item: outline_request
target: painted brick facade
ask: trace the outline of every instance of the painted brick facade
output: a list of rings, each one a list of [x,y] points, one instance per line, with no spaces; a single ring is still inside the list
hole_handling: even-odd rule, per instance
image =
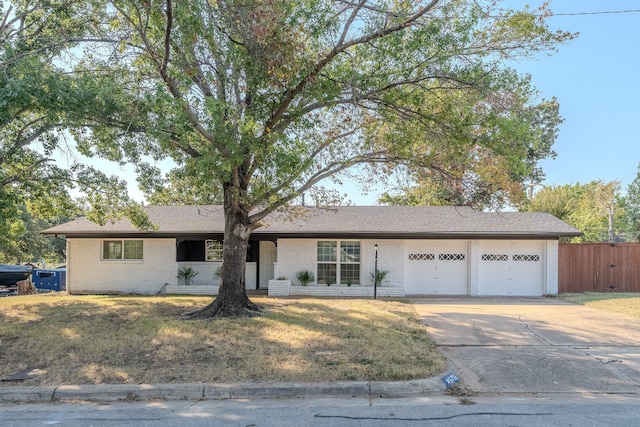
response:
[[[217,270],[221,267],[222,263],[221,261],[212,261],[208,262],[202,261],[187,261],[183,262],[178,262],[177,267],[178,269],[186,267],[190,267],[199,274],[191,280],[191,285],[198,286],[202,286],[219,285],[219,278],[216,274]],[[179,279],[177,283],[179,285],[184,285],[183,280]]]
[[[403,240],[361,240],[362,255],[361,267],[363,276],[363,285],[373,285],[373,278],[372,274],[375,268],[375,244],[378,244],[378,271],[388,271],[384,279],[381,288],[397,288],[402,289],[402,295],[404,295],[404,273],[403,262],[405,253]]]
[[[70,293],[125,293],[154,294],[163,289],[168,293],[211,295],[217,294],[219,282],[214,273],[221,266],[220,262],[176,262],[176,240],[171,238],[143,239],[144,251],[143,260],[103,260],[101,252],[103,239],[94,238],[68,238],[67,287]],[[295,295],[302,296],[370,297],[373,293],[373,274],[375,261],[374,244],[378,244],[378,270],[388,272],[381,287],[376,290],[380,297],[401,297],[405,295],[405,240],[395,239],[359,239],[361,252],[360,265],[360,285],[318,285],[314,282],[307,286],[300,286],[296,278],[298,272],[307,268],[317,277],[317,241],[330,239],[300,239],[284,238],[278,239],[277,250],[278,261],[275,265],[274,274],[275,279],[283,277],[291,282],[286,286],[271,288],[273,282],[269,282],[269,294],[275,296]],[[556,294],[558,290],[558,240],[545,240],[540,242],[543,268],[541,288],[544,294]],[[481,256],[483,240],[468,240],[468,295],[476,296],[480,294],[479,260]],[[178,283],[177,274],[178,269],[189,264],[199,272],[189,288]],[[250,285],[257,282],[257,263],[249,262],[246,271],[247,289],[255,289]],[[496,244],[518,246],[518,241],[492,241]]]
[[[136,239],[143,240],[143,260],[102,260],[102,239],[69,238],[67,248],[67,289],[71,294],[90,293],[124,293],[155,294],[163,287],[164,283],[175,284],[177,271],[175,239],[170,238],[150,239]]]
[[[469,246],[469,295],[473,296],[477,296],[479,292],[479,267],[478,263],[480,256],[479,246],[477,240],[471,240]]]
[[[169,285],[165,287],[162,293],[165,294],[192,295],[212,296],[218,294],[219,289],[219,285],[191,285],[187,286],[181,285]]]
[[[559,276],[558,272],[559,266],[558,260],[559,242],[555,240],[547,240],[546,243],[546,278],[546,295],[554,295],[558,293],[558,286]]]
[[[176,268],[179,269],[188,266],[192,267],[199,274],[191,280],[191,285],[196,286],[219,286],[220,280],[217,274],[218,269],[222,266],[222,261],[186,261],[184,262],[178,262]],[[257,262],[246,262],[245,275],[247,289],[256,289],[257,275]],[[171,284],[184,285],[183,280],[178,280],[176,283],[175,279],[173,282],[167,282]],[[217,289],[215,293],[217,294]]]
[[[317,245],[315,239],[278,239],[277,250],[278,251],[277,262],[274,268],[274,275],[275,279],[279,279],[284,278],[292,281],[292,284],[297,281],[296,276],[299,271],[307,269],[316,275]]]
[[[388,271],[383,283],[383,287],[402,288],[404,277],[403,261],[404,253],[403,240],[360,240],[361,250],[360,273],[360,284],[364,287],[373,285],[373,273],[375,265],[375,244],[378,243],[378,271]],[[317,279],[317,241],[330,239],[278,239],[278,262],[276,263],[274,275],[276,279],[283,277],[291,281],[293,285],[299,285],[296,277],[298,272],[306,269],[312,272]],[[327,292],[331,293],[330,287],[326,287]]]
[[[373,285],[361,286],[355,285],[351,286],[339,285],[326,286],[326,285],[318,286],[290,286],[289,296],[317,296],[340,297],[373,297]],[[383,286],[378,288],[376,293],[378,297],[405,297],[404,289],[396,287]]]

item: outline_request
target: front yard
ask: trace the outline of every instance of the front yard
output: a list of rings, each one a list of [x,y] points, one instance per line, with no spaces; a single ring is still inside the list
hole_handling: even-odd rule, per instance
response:
[[[362,299],[289,299],[255,298],[251,299],[265,308],[264,315],[259,318],[209,321],[184,321],[179,316],[208,304],[212,297],[136,297],[38,295],[1,298],[0,306],[0,379],[24,370],[39,369],[40,374],[26,379],[23,385],[96,384],[100,383],[241,382],[330,381],[347,380],[403,380],[429,377],[441,373],[444,368],[443,359],[431,342],[413,307],[405,302]],[[15,385],[15,382],[0,382],[0,386]]]

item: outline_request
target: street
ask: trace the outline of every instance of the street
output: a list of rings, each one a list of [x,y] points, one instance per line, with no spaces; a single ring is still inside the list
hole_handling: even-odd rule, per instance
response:
[[[572,395],[539,397],[508,396],[494,397],[479,396],[465,399],[449,396],[437,396],[385,399],[373,399],[355,398],[335,399],[322,398],[314,399],[193,401],[153,401],[97,403],[0,404],[0,425],[11,427],[61,426],[69,427],[134,426],[138,427],[165,426],[236,426],[240,427],[329,426],[449,426],[453,424],[460,426],[636,426],[640,397],[636,395]]]

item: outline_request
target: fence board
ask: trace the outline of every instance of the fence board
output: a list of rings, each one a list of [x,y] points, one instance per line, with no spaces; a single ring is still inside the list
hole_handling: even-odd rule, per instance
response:
[[[613,244],[607,243],[588,243],[584,244],[559,244],[559,293],[586,292],[640,292],[640,244],[636,243]]]

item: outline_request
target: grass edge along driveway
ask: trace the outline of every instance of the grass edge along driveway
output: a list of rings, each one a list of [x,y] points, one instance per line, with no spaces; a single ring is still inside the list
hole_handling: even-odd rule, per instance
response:
[[[565,294],[558,295],[557,298],[573,303],[588,306],[594,308],[610,311],[629,316],[640,320],[640,293],[594,293],[589,292],[585,293]]]

